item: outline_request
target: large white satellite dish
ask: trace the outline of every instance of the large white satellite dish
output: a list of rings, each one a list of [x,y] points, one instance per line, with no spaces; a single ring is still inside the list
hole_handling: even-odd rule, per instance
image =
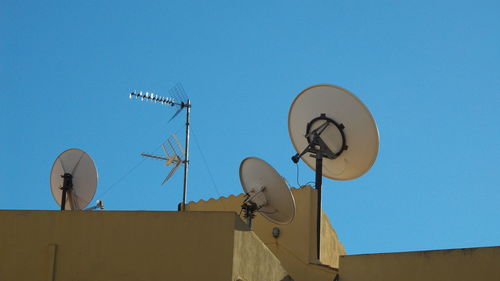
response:
[[[309,146],[313,137],[312,133],[307,139],[305,135],[312,132],[325,123],[326,127],[320,137],[332,153],[329,158],[324,152],[323,165],[323,176],[337,180],[351,180],[363,175],[373,165],[378,153],[379,139],[377,127],[373,118],[365,105],[355,96],[345,89],[331,85],[315,85],[304,90],[294,99],[289,112],[288,125],[290,137],[296,151],[300,154]],[[311,169],[316,170],[316,158],[308,156],[307,152],[300,157]],[[343,148],[342,136],[345,140]]]
[[[50,184],[53,197],[56,202],[61,206],[61,210],[82,210],[91,202],[96,190],[98,174],[93,161],[89,155],[80,149],[71,148],[61,153],[56,159],[53,164],[50,175]]]
[[[288,125],[290,137],[297,154],[291,158],[296,163],[301,159],[312,169],[316,172],[315,187],[318,195],[317,206],[317,258],[320,259],[321,207],[321,198],[322,176],[338,180],[350,180],[361,176],[371,168],[378,154],[379,138],[377,127],[372,115],[364,104],[355,96],[345,89],[331,85],[322,84],[310,87],[302,91],[294,100],[289,111]]]
[[[285,180],[273,167],[263,160],[255,157],[248,157],[241,162],[239,172],[241,184],[247,197],[242,207],[246,212],[245,217],[247,217],[250,228],[251,226],[251,220],[253,216],[253,212],[257,211],[270,221],[277,224],[288,224],[293,220],[295,213],[295,202],[292,194]]]

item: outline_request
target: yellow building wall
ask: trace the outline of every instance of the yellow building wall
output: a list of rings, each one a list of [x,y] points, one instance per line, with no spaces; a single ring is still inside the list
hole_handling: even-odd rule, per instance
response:
[[[137,280],[233,280],[237,277],[241,277],[246,281],[269,280],[280,281],[288,275],[278,260],[247,227],[236,214],[229,212],[119,212],[97,211],[93,212],[77,211],[5,211],[0,211],[0,281],[23,280],[77,281],[86,280],[128,281]],[[255,273],[248,273],[246,266],[260,269]]]
[[[429,251],[396,253],[342,256],[340,259],[340,281],[347,281],[453,281],[500,281],[500,247],[486,247],[484,248],[477,248]]]
[[[263,243],[255,243],[255,241],[260,241],[254,232],[250,231],[239,231],[235,231],[233,262],[233,271],[232,280],[239,280],[243,281],[254,280],[284,280],[284,277],[288,276],[287,272],[284,270],[279,261]]]
[[[279,225],[271,223],[258,213],[252,223],[253,230],[257,235],[281,262],[283,266],[296,281],[308,280],[326,280],[331,281],[338,272],[333,268],[338,268],[339,260],[339,255],[345,255],[345,251],[330,223],[326,215],[322,212],[321,265],[317,262],[316,255],[316,191],[310,187],[306,186],[299,189],[291,189],[295,199],[296,205],[296,212],[295,217],[291,224],[285,225]],[[232,195],[227,198],[211,199],[207,201],[191,202],[185,206],[188,211],[233,211],[239,213],[241,209],[241,205],[244,200],[244,194],[237,196]],[[276,238],[272,236],[272,229],[277,226],[280,230],[280,236]]]

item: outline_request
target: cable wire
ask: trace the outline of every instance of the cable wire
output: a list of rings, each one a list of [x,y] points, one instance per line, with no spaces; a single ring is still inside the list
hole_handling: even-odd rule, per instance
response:
[[[134,166],[130,169],[124,174],[116,181],[112,184],[106,189],[101,193],[99,198],[103,198],[105,194],[109,192],[111,190],[119,183],[129,175],[145,161],[145,158],[143,158]]]
[[[193,134],[194,139],[198,150],[199,151],[202,158],[204,164],[209,175],[213,187],[215,191],[219,197],[222,197],[221,193],[219,191],[215,180],[209,168],[209,166],[204,154],[199,143],[197,139],[198,139],[194,131],[191,126],[191,131]],[[219,201],[223,204],[223,209],[226,210],[226,208],[222,200]]]
[[[297,161],[296,166],[296,178],[297,184],[298,186],[296,187],[300,188],[301,186],[299,182],[299,166]]]
[[[297,174],[296,179],[298,187],[299,188],[303,186],[308,186],[306,185],[314,184],[314,188],[315,186],[315,182],[313,181],[309,181],[302,185],[301,183],[300,185],[299,176],[299,165],[300,164],[296,163],[296,168]]]
[[[126,172],[116,181],[107,188],[100,194],[100,198],[103,198],[105,194],[112,190],[114,187],[128,176],[143,163],[146,159],[147,158],[143,158],[137,162],[136,161],[136,165],[135,165]],[[163,143],[163,142],[159,144],[154,151],[154,152],[158,151]]]

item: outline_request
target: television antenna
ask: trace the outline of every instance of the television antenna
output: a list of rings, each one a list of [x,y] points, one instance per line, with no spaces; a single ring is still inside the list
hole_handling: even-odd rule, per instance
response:
[[[256,211],[260,213],[268,220],[276,224],[288,224],[293,220],[295,213],[295,200],[285,180],[273,167],[263,160],[255,157],[248,157],[241,162],[239,171],[240,181],[245,193],[245,199],[242,205],[242,211],[244,211],[244,216],[247,220],[247,224],[251,228],[252,224],[252,220],[255,216]]]
[[[161,145],[164,151],[165,156],[161,156],[152,154],[145,153],[141,153],[141,156],[154,159],[161,160],[165,160],[165,166],[173,166],[166,178],[163,180],[162,185],[166,183],[173,175],[179,166],[187,160],[180,157],[176,151],[170,139],[167,139],[167,142],[171,151],[170,154],[164,144]],[[184,155],[184,150],[178,139],[175,134],[171,134],[173,138],[177,144],[182,154]]]
[[[50,181],[51,191],[54,199],[61,208],[61,210],[82,210],[90,203],[95,193],[97,184],[97,170],[91,157],[86,153],[79,149],[73,148],[65,151],[60,154],[53,163],[50,175]]]
[[[177,163],[184,163],[183,195],[181,210],[185,211],[186,200],[187,190],[188,172],[189,158],[189,145],[190,123],[190,116],[191,104],[190,99],[187,98],[184,93],[184,89],[180,83],[174,86],[169,92],[176,98],[158,96],[158,94],[151,93],[147,92],[143,93],[142,91],[137,92],[135,91],[129,94],[130,100],[133,97],[142,101],[149,101],[163,105],[169,105],[173,107],[175,106],[179,108],[170,119],[169,122],[173,119],[185,108],[186,110],[185,137],[185,147],[183,151],[184,159],[176,162]],[[145,157],[157,158],[152,155]],[[169,178],[168,175],[164,182]],[[158,158],[164,160],[164,159]]]
[[[293,101],[289,111],[288,122],[289,134],[297,154],[292,157],[292,162],[297,163],[301,158],[315,173],[315,188],[317,192],[317,259],[320,260],[321,208],[322,176],[336,180],[351,180],[361,176],[371,168],[378,154],[379,138],[377,127],[372,115],[364,104],[354,95],[345,89],[331,85],[322,84],[310,87],[302,91]]]

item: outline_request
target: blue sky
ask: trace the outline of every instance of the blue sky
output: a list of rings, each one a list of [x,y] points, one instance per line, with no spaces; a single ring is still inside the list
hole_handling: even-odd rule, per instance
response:
[[[150,1],[2,1],[0,5],[0,83],[2,90],[0,105],[1,132],[0,209],[58,209],[49,190],[49,173],[54,160],[61,151],[73,147],[82,148],[93,157],[99,171],[99,184],[95,198],[103,200],[108,210],[175,210],[182,196],[182,174],[180,170],[165,186],[159,186],[167,172],[161,162],[141,159],[140,152],[160,153],[159,146],[172,132],[182,137],[183,116],[168,122],[175,109],[128,99],[128,92],[135,90],[151,91],[167,96],[170,88],[180,81],[192,101],[192,138],[188,201],[241,193],[238,175],[239,163],[247,156],[257,156],[269,162],[295,187],[297,180],[296,166],[289,159],[295,152],[288,137],[287,117],[290,104],[299,92],[313,84],[328,83],[344,87],[357,95],[371,111],[378,125],[380,136],[379,156],[373,168],[361,178],[346,183],[324,179],[323,206],[349,254],[500,245],[500,181],[498,177],[500,153],[500,1]],[[299,166],[301,184],[313,180],[314,173],[301,162]]]

